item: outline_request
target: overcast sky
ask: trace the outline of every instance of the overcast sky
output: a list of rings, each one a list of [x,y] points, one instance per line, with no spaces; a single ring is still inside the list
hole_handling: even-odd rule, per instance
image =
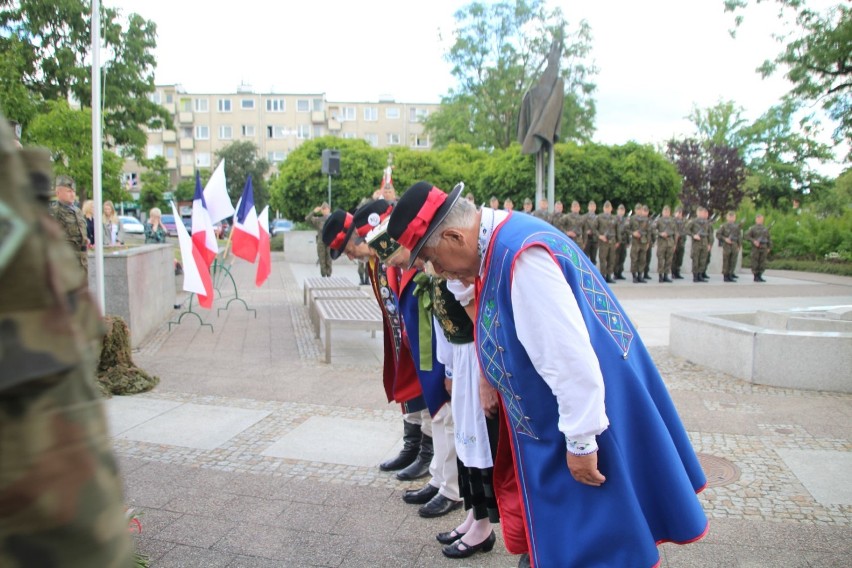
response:
[[[403,102],[436,102],[455,84],[444,55],[451,44],[455,11],[469,3],[465,0],[430,0],[426,3],[407,0],[363,0],[359,2],[273,2],[246,0],[225,4],[171,0],[104,0],[104,4],[154,20],[158,27],[157,84],[180,83],[189,92],[233,92],[242,81],[252,85],[257,92],[308,93],[325,92],[328,99],[341,102],[374,101],[387,94]],[[595,79],[597,87],[596,141],[616,145],[631,140],[655,143],[693,132],[685,117],[695,104],[704,109],[721,100],[732,100],[746,109],[746,119],[755,119],[778,100],[789,87],[784,78],[761,79],[754,69],[780,49],[769,34],[778,28],[773,3],[750,7],[735,40],[728,35],[734,16],[724,12],[723,0],[549,0],[548,6],[560,6],[570,22],[587,19],[593,34],[592,58],[600,71]],[[831,0],[811,0],[810,5],[831,5]]]

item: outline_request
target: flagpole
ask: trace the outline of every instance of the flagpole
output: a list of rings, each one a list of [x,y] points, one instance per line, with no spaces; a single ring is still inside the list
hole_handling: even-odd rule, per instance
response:
[[[91,102],[92,118],[92,153],[94,216],[93,222],[95,226],[95,294],[102,316],[105,312],[104,273],[102,215],[103,210],[102,185],[102,142],[101,123],[102,109],[101,105],[100,54],[100,0],[92,0],[91,26],[92,56],[91,78],[92,88]]]

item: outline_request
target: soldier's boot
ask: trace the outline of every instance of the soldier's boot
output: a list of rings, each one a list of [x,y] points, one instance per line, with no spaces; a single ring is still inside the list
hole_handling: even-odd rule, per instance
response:
[[[723,276],[723,282],[730,282],[732,281],[727,273],[724,273]]]
[[[380,471],[395,471],[403,469],[409,466],[416,458],[420,450],[421,435],[421,425],[403,421],[404,424],[403,447],[397,456],[384,462],[379,465]]]
[[[649,271],[646,269],[643,274],[642,277],[644,280],[651,280],[650,276],[649,275]]]
[[[643,283],[643,282],[639,277],[638,273],[632,273],[633,279],[633,283]]]
[[[434,454],[433,440],[432,437],[421,433],[421,440],[419,453],[413,462],[407,467],[396,474],[396,478],[403,481],[408,481],[417,479],[426,476],[429,472],[430,463]]]
[[[623,275],[623,273],[619,271],[615,275],[615,279],[618,280],[626,280],[626,279]]]
[[[608,273],[606,276],[605,274],[605,282],[612,284],[616,282],[615,281]]]
[[[673,283],[673,280],[669,278],[667,273],[663,275],[663,277],[662,282],[667,283]]]
[[[664,275],[662,274],[658,274],[658,281],[659,283],[663,283],[664,281]]]
[[[673,271],[672,275],[674,279],[684,279],[679,270],[675,271]]]
[[[694,274],[693,272],[693,281],[694,283],[701,282],[705,282],[704,280],[700,278],[700,273],[695,272]]]
[[[738,278],[738,274],[737,276],[736,272],[731,272],[729,275],[733,281],[736,281]]]
[[[701,277],[705,280],[708,281],[710,280],[708,274],[707,276],[706,270],[701,273]]]
[[[762,278],[762,272],[755,274],[755,281],[758,282],[766,282],[766,280]]]

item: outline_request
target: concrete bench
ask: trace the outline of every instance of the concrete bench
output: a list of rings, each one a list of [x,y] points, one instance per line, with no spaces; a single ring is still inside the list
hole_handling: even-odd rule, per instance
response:
[[[331,344],[332,340],[331,331],[332,326],[369,330],[374,338],[375,332],[383,329],[383,321],[381,312],[375,300],[371,299],[339,299],[327,298],[315,303],[319,320],[325,327],[325,363],[331,363]],[[319,326],[316,326],[316,335],[319,339]]]
[[[314,277],[305,280],[304,285],[303,304],[308,306],[309,295],[311,290],[322,289],[330,290],[331,289],[360,289],[358,285],[347,278],[339,277]]]
[[[310,320],[316,336],[319,332],[319,319],[316,306],[317,301],[324,301],[328,299],[370,299],[373,297],[365,291],[360,289],[313,289],[309,291],[308,309]]]

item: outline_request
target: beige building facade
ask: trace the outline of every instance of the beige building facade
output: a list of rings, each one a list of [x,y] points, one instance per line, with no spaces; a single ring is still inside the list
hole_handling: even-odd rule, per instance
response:
[[[258,147],[260,157],[266,158],[275,168],[286,159],[289,153],[307,140],[329,135],[347,139],[363,139],[376,148],[405,147],[428,150],[432,145],[424,132],[423,119],[439,108],[438,104],[403,103],[390,100],[375,102],[330,102],[323,93],[282,94],[274,93],[256,93],[243,84],[233,93],[187,93],[178,85],[158,85],[150,99],[166,108],[173,118],[174,130],[149,130],[146,152],[148,158],[164,156],[173,186],[182,178],[193,176],[196,169],[214,167],[216,151],[236,141],[251,141]],[[143,168],[134,161],[127,161],[124,170],[124,181],[134,194],[139,189],[138,178]]]

